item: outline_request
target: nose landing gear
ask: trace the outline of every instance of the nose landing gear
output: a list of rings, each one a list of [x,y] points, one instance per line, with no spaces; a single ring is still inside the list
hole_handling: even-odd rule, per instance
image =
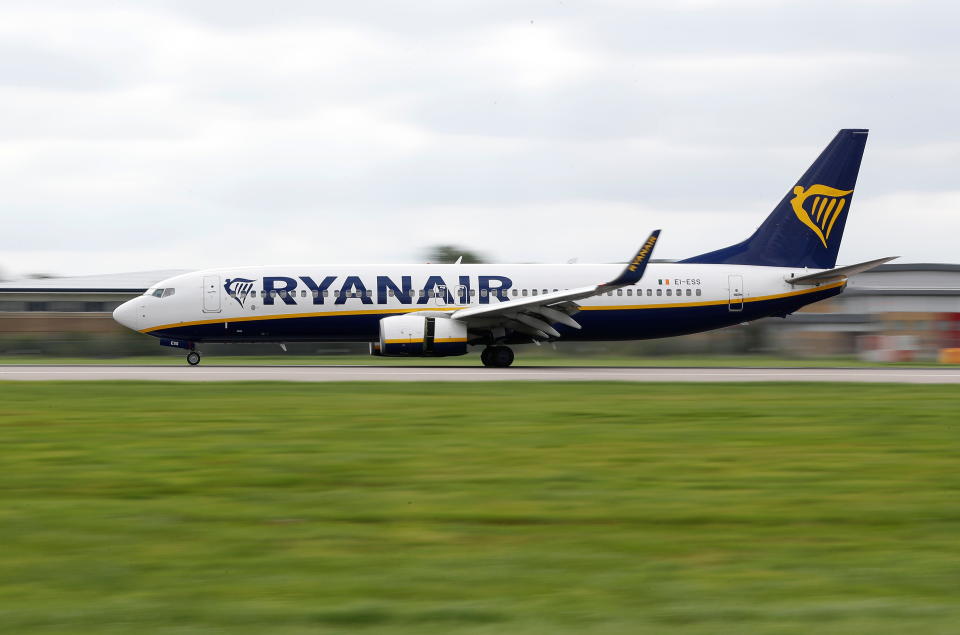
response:
[[[505,368],[510,366],[514,360],[514,353],[509,347],[500,345],[489,346],[482,351],[481,356],[481,360],[485,367]]]
[[[195,366],[199,364],[201,358],[199,352],[195,351],[190,351],[187,355],[186,360],[191,366]]]

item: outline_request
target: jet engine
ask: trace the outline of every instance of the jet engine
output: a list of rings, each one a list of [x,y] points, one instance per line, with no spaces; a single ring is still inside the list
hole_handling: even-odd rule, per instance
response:
[[[430,317],[417,313],[412,313],[384,318],[380,320],[380,340],[371,344],[371,355],[394,356],[433,357],[465,355],[467,351],[467,328],[465,323],[445,317]]]

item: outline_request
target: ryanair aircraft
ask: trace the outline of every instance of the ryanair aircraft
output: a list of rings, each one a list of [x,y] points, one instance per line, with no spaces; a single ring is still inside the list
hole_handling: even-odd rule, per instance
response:
[[[868,131],[860,129],[842,129],[752,236],[740,243],[678,262],[649,263],[660,232],[656,230],[646,239],[628,265],[498,265],[488,264],[259,266],[199,271],[167,279],[116,309],[114,319],[132,329],[155,336],[162,345],[187,349],[187,362],[195,366],[200,360],[198,345],[213,342],[369,342],[372,356],[440,357],[466,354],[470,346],[483,346],[481,359],[485,366],[507,367],[515,360],[510,344],[564,340],[608,341],[659,338],[705,331],[771,316],[785,317],[804,306],[842,293],[848,277],[893,259],[889,257],[835,269],[837,255],[850,206]]]

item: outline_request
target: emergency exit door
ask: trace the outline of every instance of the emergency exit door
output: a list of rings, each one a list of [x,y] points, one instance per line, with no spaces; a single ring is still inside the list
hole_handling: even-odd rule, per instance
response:
[[[221,312],[220,277],[216,275],[203,277],[203,312]]]
[[[744,297],[743,282],[743,275],[728,275],[729,299],[728,310],[734,312],[738,312],[743,310]]]

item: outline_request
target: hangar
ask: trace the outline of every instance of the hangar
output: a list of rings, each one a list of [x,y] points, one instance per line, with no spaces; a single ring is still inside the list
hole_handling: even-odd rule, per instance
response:
[[[33,354],[68,355],[125,354],[154,352],[155,344],[147,347],[112,320],[112,312],[119,304],[144,292],[154,282],[183,272],[178,270],[153,271],[89,276],[27,278],[0,282],[0,354]]]
[[[765,320],[773,349],[801,354],[860,353],[866,358],[881,361],[892,361],[934,357],[940,349],[960,347],[960,265],[934,263],[896,264],[885,265],[851,278],[846,291],[838,296],[810,306],[784,320]]]

